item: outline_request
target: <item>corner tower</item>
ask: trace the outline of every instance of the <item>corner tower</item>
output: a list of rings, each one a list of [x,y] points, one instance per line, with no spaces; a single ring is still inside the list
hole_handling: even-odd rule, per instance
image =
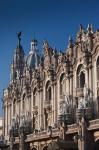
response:
[[[21,33],[20,31],[17,35],[18,39],[18,44],[15,50],[14,55],[13,61],[11,65],[11,78],[10,76],[11,80],[12,81],[17,79],[21,79],[19,78],[23,75],[24,65],[24,51],[21,45]]]

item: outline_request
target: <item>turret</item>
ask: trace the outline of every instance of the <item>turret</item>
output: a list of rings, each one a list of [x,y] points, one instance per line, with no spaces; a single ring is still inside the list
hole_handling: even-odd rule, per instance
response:
[[[24,51],[22,47],[20,41],[21,43],[21,32],[19,32],[18,35],[18,44],[15,50],[14,55],[13,61],[11,65],[11,80],[12,80],[21,79],[19,78],[23,75],[24,63]]]

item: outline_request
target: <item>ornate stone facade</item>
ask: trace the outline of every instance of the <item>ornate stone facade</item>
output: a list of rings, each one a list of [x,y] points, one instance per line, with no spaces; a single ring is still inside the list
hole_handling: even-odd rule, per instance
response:
[[[12,150],[47,150],[69,149],[81,150],[96,149],[99,142],[99,76],[99,29],[95,33],[93,30],[92,25],[88,25],[87,31],[80,24],[80,29],[77,34],[75,43],[70,37],[68,47],[65,52],[60,52],[53,48],[49,46],[49,44],[46,40],[43,45],[44,56],[41,57],[38,52],[37,44],[37,40],[32,40],[30,50],[28,56],[24,56],[24,51],[21,45],[21,33],[18,34],[19,43],[15,51],[13,60],[11,66],[11,77],[9,85],[4,91],[4,95],[3,99],[4,105],[4,129],[3,131],[7,146]]]

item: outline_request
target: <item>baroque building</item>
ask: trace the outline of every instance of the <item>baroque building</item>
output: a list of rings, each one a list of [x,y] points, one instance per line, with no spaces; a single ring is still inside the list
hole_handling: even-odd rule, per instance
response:
[[[91,149],[93,150],[99,148],[99,30],[93,31],[92,25],[88,25],[88,28],[85,30],[81,24],[80,28],[76,36],[76,40],[74,42],[70,37],[69,39],[68,46],[65,52],[60,52],[55,49],[51,47],[47,41],[44,42],[43,47],[44,54],[42,58],[38,52],[38,43],[36,39],[32,39],[30,49],[28,56],[25,56],[24,51],[21,44],[21,31],[18,35],[18,44],[15,50],[13,60],[11,64],[11,68],[10,81],[8,87],[4,90],[3,97],[4,119],[3,132],[6,143],[7,149],[14,150],[61,150],[59,149],[68,150],[86,150]]]

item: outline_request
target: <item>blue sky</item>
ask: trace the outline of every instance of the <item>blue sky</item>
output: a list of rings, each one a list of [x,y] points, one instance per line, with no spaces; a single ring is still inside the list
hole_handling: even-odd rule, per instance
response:
[[[35,36],[39,42],[39,51],[41,52],[42,50],[41,46],[44,40],[47,39],[52,46],[55,47],[60,50],[66,50],[69,35],[70,35],[75,38],[76,33],[79,29],[79,24],[83,24],[86,28],[88,23],[92,23],[94,27],[95,31],[99,26],[99,1],[97,0],[0,0],[0,98],[2,98],[3,89],[7,87],[9,79],[10,67],[11,61],[17,44],[17,40],[16,33],[21,30],[23,32],[22,39],[22,45],[26,54],[28,53],[30,46],[30,42],[34,37]],[[2,111],[1,102],[0,103],[0,115],[2,115]]]

